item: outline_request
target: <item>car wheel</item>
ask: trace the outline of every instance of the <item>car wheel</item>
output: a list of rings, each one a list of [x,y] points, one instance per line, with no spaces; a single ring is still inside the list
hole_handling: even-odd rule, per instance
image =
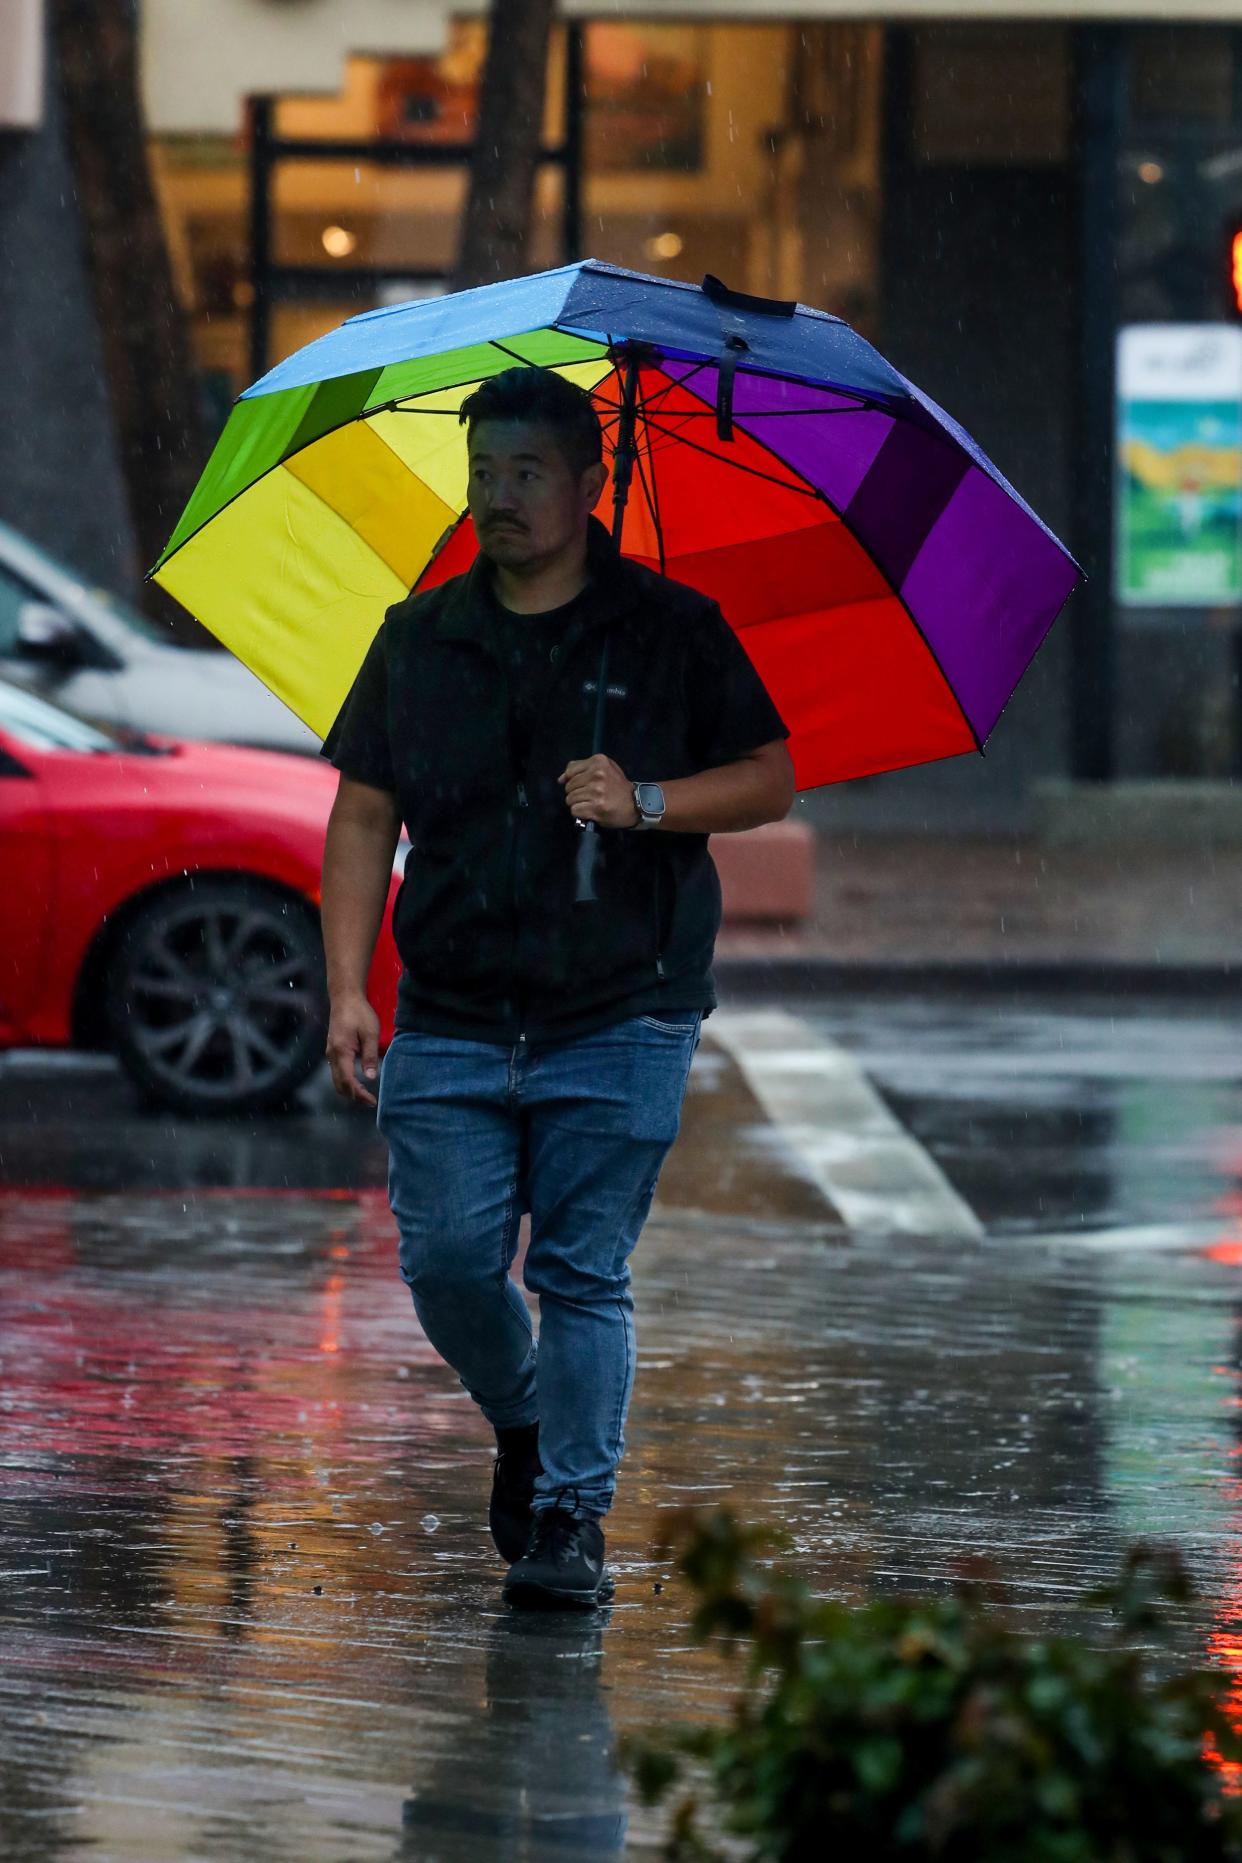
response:
[[[322,1060],[329,1019],[321,937],[314,914],[301,900],[257,881],[207,878],[159,896],[140,908],[125,926],[105,972],[106,1009],[119,1059],[145,1096],[190,1113],[238,1113],[270,1108],[288,1099]]]

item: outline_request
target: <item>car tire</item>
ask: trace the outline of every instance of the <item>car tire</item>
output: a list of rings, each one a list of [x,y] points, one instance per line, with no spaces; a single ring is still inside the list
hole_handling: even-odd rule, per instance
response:
[[[288,1101],[323,1059],[329,1015],[321,934],[313,910],[298,897],[259,880],[223,878],[194,879],[143,904],[124,924],[105,969],[106,1015],[118,1058],[145,1099],[191,1114],[235,1115],[271,1109]]]

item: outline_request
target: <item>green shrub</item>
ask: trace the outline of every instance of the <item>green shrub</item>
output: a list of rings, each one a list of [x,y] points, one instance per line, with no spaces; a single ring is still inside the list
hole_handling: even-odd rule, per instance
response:
[[[1220,1762],[1242,1760],[1242,1745],[1223,1709],[1231,1678],[1218,1669],[1191,1668],[1151,1650],[1166,1627],[1168,1602],[1182,1603],[1191,1593],[1176,1553],[1139,1546],[1130,1553],[1117,1586],[1085,1597],[1079,1609],[1109,1607],[1114,1627],[1097,1635],[1032,1636],[1011,1629],[984,1586],[963,1583],[952,1597],[881,1599],[858,1607],[815,1599],[803,1586],[759,1563],[774,1541],[723,1513],[684,1518],[673,1534],[680,1568],[697,1596],[692,1634],[746,1650],[745,1680],[727,1722],[623,1742],[623,1756],[648,1804],[676,1795],[665,1856],[681,1860],[719,1857],[701,1830],[698,1804],[686,1784],[686,1756],[705,1764],[724,1829],[750,1839],[749,1857],[785,1863],[923,1863],[1238,1863],[1242,1858],[1242,1798],[1227,1791]]]

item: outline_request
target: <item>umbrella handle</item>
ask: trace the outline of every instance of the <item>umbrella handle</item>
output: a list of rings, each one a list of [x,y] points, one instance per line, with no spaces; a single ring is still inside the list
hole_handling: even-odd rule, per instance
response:
[[[596,823],[592,821],[581,825],[576,856],[576,880],[575,903],[596,903],[598,898],[594,882],[596,864],[599,857],[600,846]],[[593,754],[598,754],[602,748],[604,725],[604,710],[609,670],[609,633],[605,630],[598,670],[593,738]]]
[[[576,880],[575,903],[595,903],[598,897],[595,889],[594,876],[599,847],[597,828],[594,822],[583,824],[578,843],[575,867]]]

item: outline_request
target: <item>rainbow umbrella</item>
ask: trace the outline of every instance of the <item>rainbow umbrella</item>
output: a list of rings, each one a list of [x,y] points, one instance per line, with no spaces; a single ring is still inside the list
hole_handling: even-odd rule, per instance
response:
[[[1071,556],[966,433],[841,319],[800,306],[733,293],[711,278],[700,287],[587,261],[527,278],[362,314],[292,355],[241,396],[153,576],[319,734],[328,731],[389,605],[467,567],[477,549],[465,508],[468,460],[457,409],[482,379],[519,364],[554,369],[593,394],[615,471],[598,513],[618,533],[622,550],[717,599],[791,729],[790,747],[802,789],[979,750],[1081,572]]]

